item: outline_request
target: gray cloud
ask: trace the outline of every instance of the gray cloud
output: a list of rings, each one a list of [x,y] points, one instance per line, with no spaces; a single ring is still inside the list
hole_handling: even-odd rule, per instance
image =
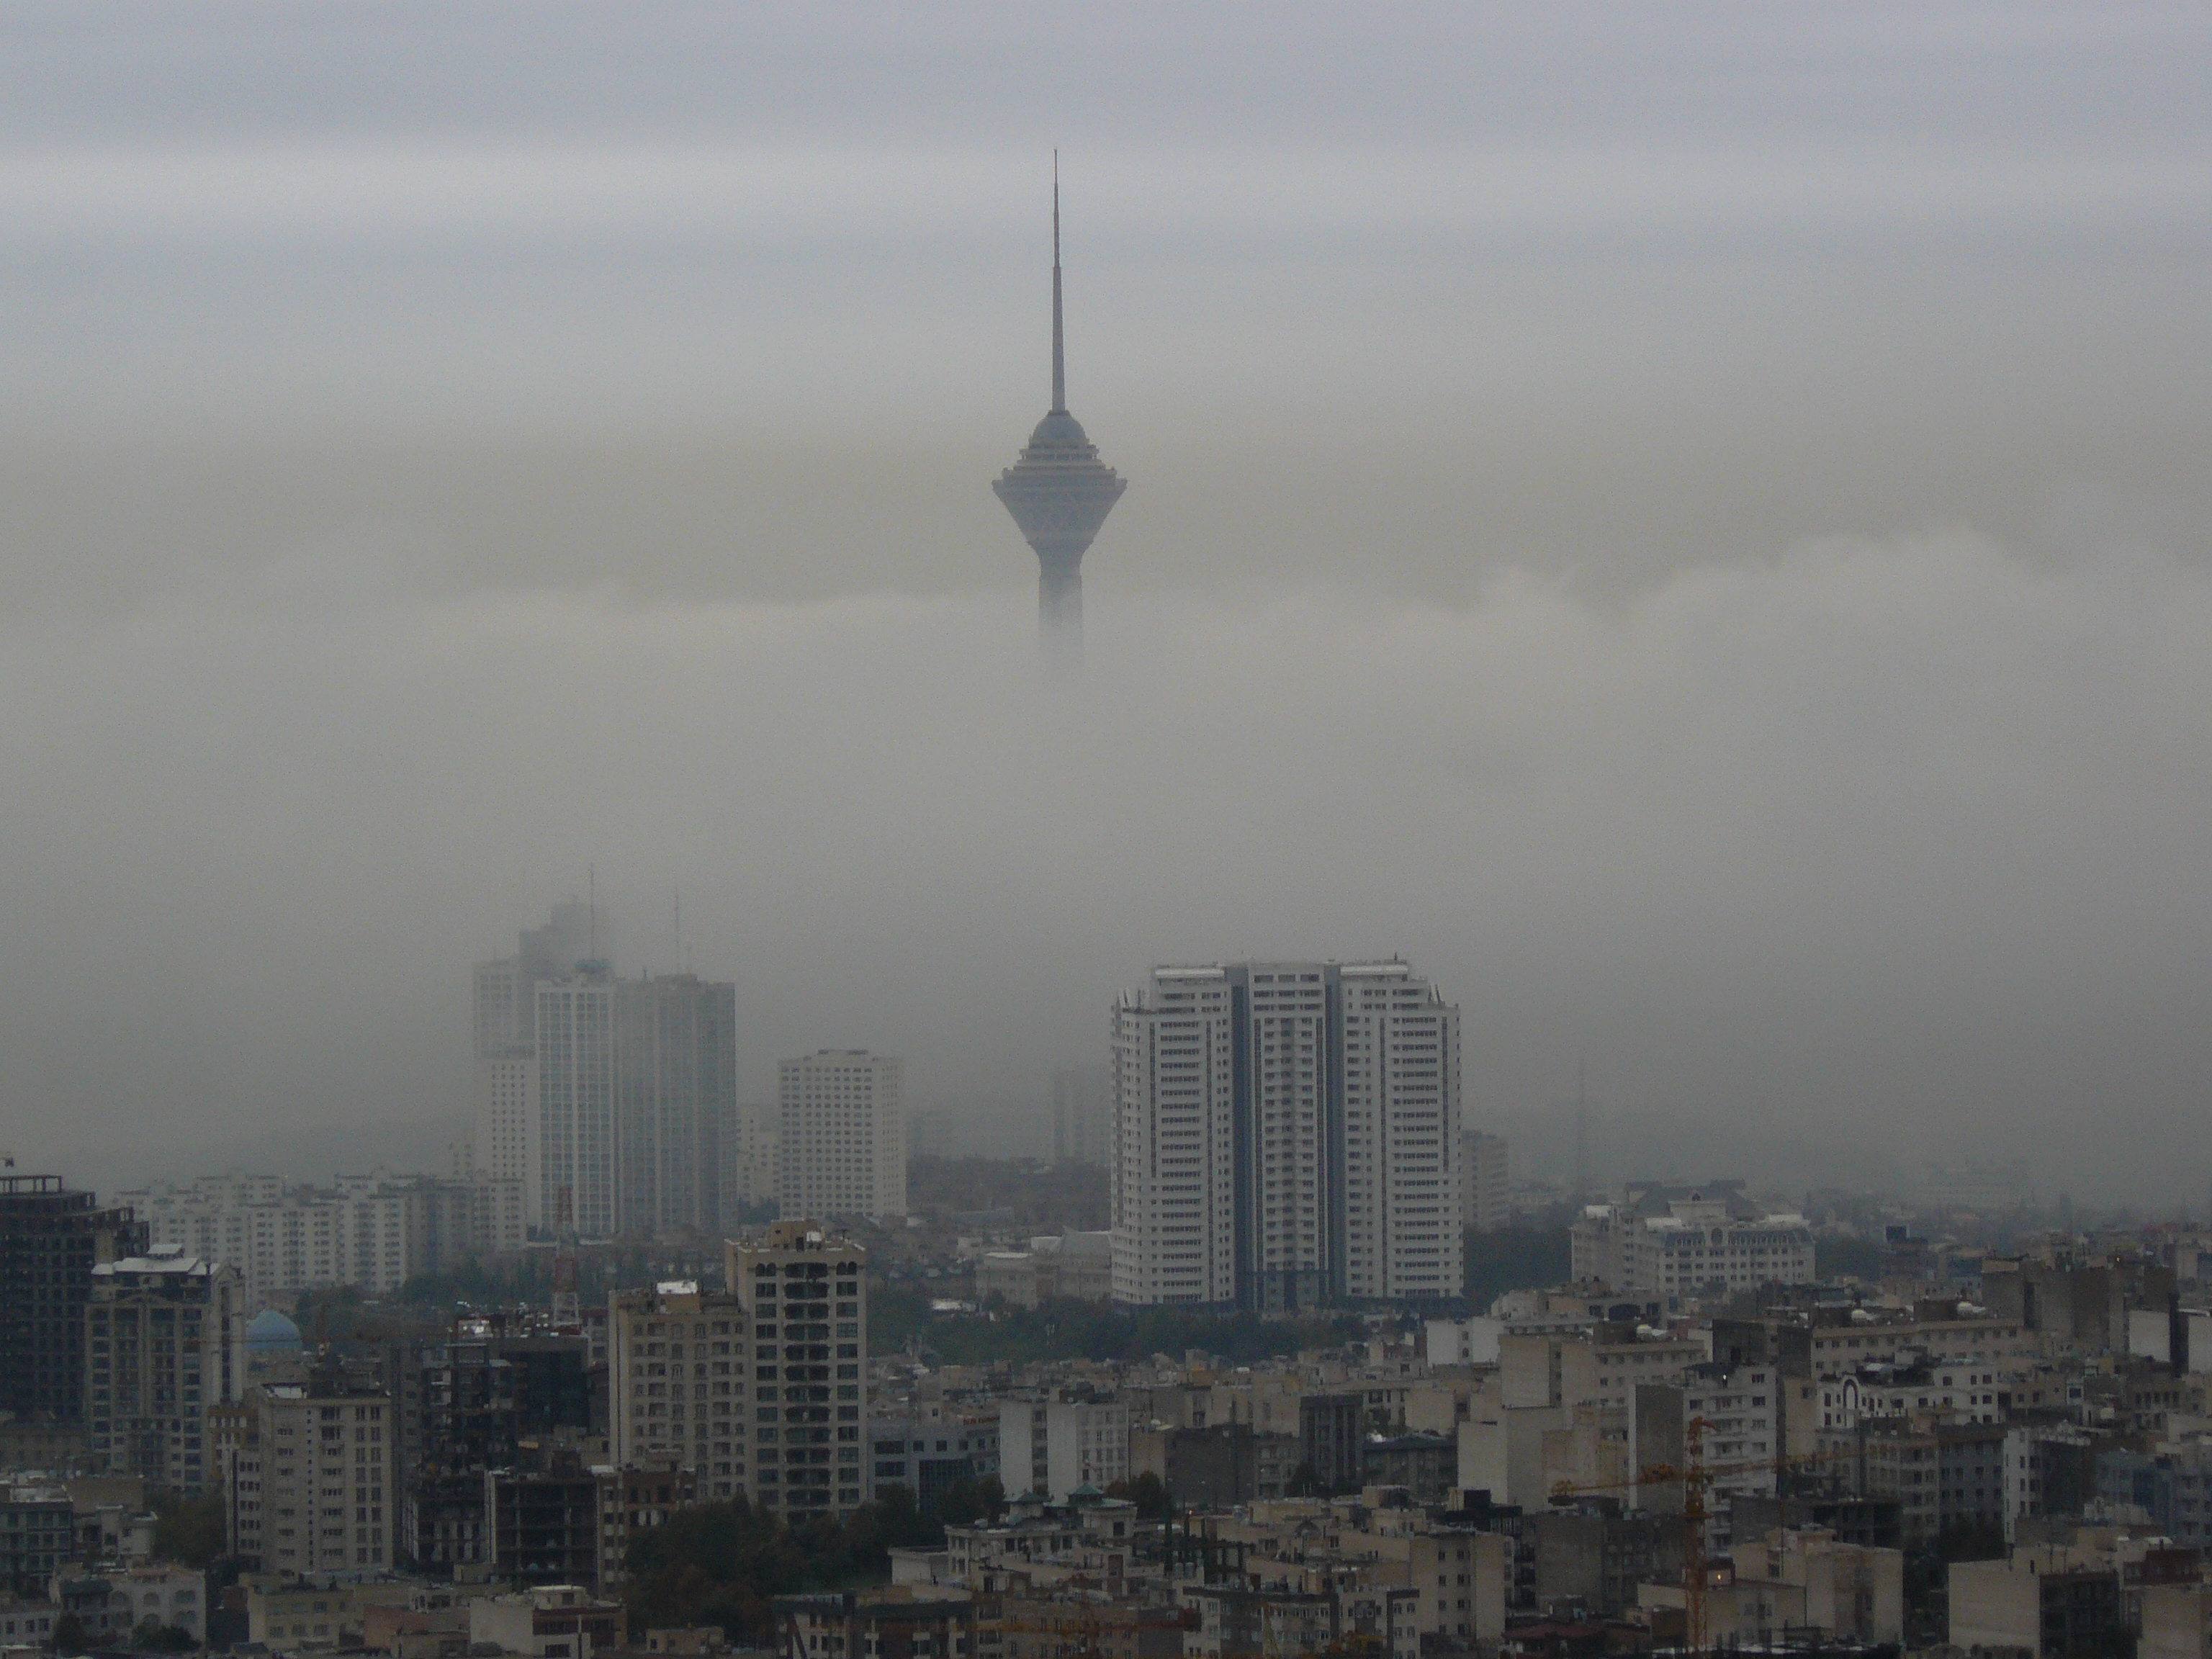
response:
[[[4,1020],[9,1096],[40,1149],[128,1164],[117,1145],[195,1140],[205,1126],[427,1119],[459,1108],[465,963],[596,867],[641,965],[670,966],[665,883],[678,883],[699,966],[738,978],[754,1087],[778,1054],[859,1042],[907,1053],[921,1092],[988,1109],[1029,1096],[1048,1069],[1098,1050],[1106,1000],[1154,957],[1401,950],[1432,969],[1468,1010],[1470,1094],[1488,1111],[1545,1104],[1585,1055],[1617,1106],[1688,1110],[1814,1139],[1881,1130],[1906,1154],[2018,1146],[2085,1187],[2168,1191],[2202,1118],[2204,822],[2212,584],[2197,568],[2140,550],[2032,562],[1976,536],[1810,544],[1763,565],[1689,569],[1621,607],[1594,607],[1547,578],[1504,572],[1467,608],[1415,606],[1318,588],[1250,607],[1151,601],[1103,608],[1079,689],[1041,684],[1012,601],[896,599],[652,607],[556,592],[426,602],[362,580],[364,550],[270,574],[260,588],[17,633],[1,653],[9,775],[28,781],[12,828],[8,905],[23,973]]]
[[[2190,7],[1440,7],[1097,10],[324,4],[183,3],[138,12],[15,4],[0,78],[0,755],[13,787],[0,893],[15,971],[0,1021],[0,1121],[21,1153],[130,1176],[210,1158],[430,1157],[459,1104],[463,971],[597,869],[646,966],[675,884],[700,966],[738,978],[755,1089],[776,1054],[826,1041],[902,1048],[924,1095],[1007,1123],[1049,1067],[1096,1054],[1106,998],[1158,957],[1403,950],[1466,1005],[1474,1097],[1499,1114],[1542,1108],[1584,1060],[1613,1109],[1814,1147],[1875,1128],[1903,1159],[1990,1148],[2108,1192],[2180,1193],[2203,1146],[2207,564],[2212,24]],[[1046,151],[1067,155],[1073,402],[1132,488],[1090,560],[1092,667],[1073,692],[1035,681],[1024,553],[986,489],[1042,404]]]

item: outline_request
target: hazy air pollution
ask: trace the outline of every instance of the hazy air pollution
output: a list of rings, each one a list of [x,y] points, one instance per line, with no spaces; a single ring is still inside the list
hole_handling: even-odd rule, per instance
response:
[[[735,983],[740,1095],[769,1098],[780,1056],[862,1044],[904,1057],[908,1094],[966,1146],[1048,1152],[1050,1074],[1103,1059],[1110,1000],[1162,962],[1404,955],[1461,1006],[1468,1123],[1547,1121],[1586,1074],[1607,1124],[1605,1172],[1909,1182],[1929,1158],[2014,1158],[2077,1199],[2203,1211],[2212,1141],[2212,17],[2184,6],[1112,9],[175,3],[155,9],[10,5],[0,73],[0,735],[9,777],[0,1146],[88,1185],[247,1164],[290,1174],[434,1157],[467,1114],[470,969],[591,885],[629,973],[687,967]],[[1081,672],[1043,672],[1034,556],[990,489],[1050,404],[1053,149],[1060,152],[1067,405],[1127,487],[1083,560]]]

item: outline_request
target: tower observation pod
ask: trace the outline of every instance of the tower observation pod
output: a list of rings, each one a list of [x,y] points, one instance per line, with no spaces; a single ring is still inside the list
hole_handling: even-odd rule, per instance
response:
[[[1055,151],[1054,191],[1054,235],[1051,404],[1013,465],[1005,470],[992,486],[1040,562],[1039,616],[1041,635],[1050,659],[1070,664],[1080,660],[1082,620],[1081,560],[1127,483],[1103,463],[1079,423],[1067,410],[1066,398],[1059,194]]]

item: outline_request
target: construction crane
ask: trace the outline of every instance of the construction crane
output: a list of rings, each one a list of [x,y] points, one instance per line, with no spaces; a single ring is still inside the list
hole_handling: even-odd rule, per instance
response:
[[[1739,1474],[1788,1473],[1851,1455],[1847,1452],[1826,1452],[1768,1459],[1707,1464],[1702,1455],[1704,1434],[1714,1425],[1704,1417],[1693,1417],[1685,1422],[1681,1464],[1656,1463],[1644,1466],[1625,1480],[1583,1483],[1558,1482],[1550,1490],[1554,1502],[1580,1495],[1656,1485],[1680,1485],[1683,1490],[1685,1650],[1692,1655],[1708,1650],[1709,1635],[1705,1595],[1711,1577],[1706,1551],[1707,1495],[1716,1480]]]

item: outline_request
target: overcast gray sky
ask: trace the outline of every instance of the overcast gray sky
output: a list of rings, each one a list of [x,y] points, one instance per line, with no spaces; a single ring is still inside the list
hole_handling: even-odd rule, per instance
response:
[[[1404,951],[1463,1004],[1473,1107],[1521,1114],[1569,1093],[1579,1059],[1613,1111],[1814,1146],[1885,1134],[1898,1162],[1990,1152],[2086,1195],[2207,1201],[2211,805],[2212,14],[2160,6],[823,7],[166,3],[0,6],[0,757],[9,769],[0,1128],[21,1157],[103,1179],[355,1153],[432,1163],[464,1100],[466,969],[598,872],[636,968],[671,964],[670,889],[698,967],[738,981],[744,1071],[757,1094],[780,1053],[862,1042],[907,1054],[914,1092],[1018,1134],[1050,1069],[1099,1056],[1109,996],[1158,958]],[[1045,404],[1049,155],[1066,181],[1071,404],[1131,486],[1086,563],[1091,663],[1079,688],[1040,685],[1029,615],[1036,568],[988,489]]]

